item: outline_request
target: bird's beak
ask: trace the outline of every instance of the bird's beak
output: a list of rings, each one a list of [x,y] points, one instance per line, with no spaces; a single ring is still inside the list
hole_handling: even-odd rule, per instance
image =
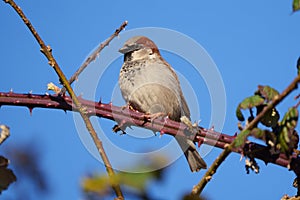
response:
[[[123,54],[125,54],[136,50],[141,49],[141,46],[137,44],[128,45],[126,44],[121,48],[120,47],[119,52]]]

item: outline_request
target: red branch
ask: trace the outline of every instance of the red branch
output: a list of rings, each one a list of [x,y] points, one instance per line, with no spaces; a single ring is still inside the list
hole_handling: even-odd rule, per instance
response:
[[[198,132],[193,135],[187,136],[187,129],[186,125],[171,120],[167,118],[161,119],[156,119],[150,122],[145,119],[144,114],[125,108],[99,102],[88,101],[79,97],[78,98],[82,106],[86,107],[86,111],[88,115],[94,115],[115,121],[117,122],[122,130],[129,126],[139,126],[163,134],[186,136],[192,139],[199,144],[206,144],[224,149],[226,145],[229,145],[234,140],[235,136],[231,136],[217,132],[211,129],[206,129],[202,127],[199,127]],[[73,105],[70,96],[48,95],[26,94],[20,94],[11,92],[5,93],[0,91],[0,106],[4,105],[19,106],[27,106],[32,112],[32,109],[37,107],[42,108],[60,109],[66,111],[77,111]],[[290,160],[283,154],[274,155],[269,151],[268,147],[252,142],[246,142],[245,150],[239,149],[233,149],[234,152],[239,153],[262,160],[266,163],[273,163],[283,167],[287,167],[292,170],[298,175],[300,175],[300,159],[295,153]]]

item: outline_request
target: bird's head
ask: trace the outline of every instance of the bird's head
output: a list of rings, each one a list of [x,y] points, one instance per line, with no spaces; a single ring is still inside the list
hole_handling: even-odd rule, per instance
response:
[[[135,36],[126,41],[123,47],[119,49],[119,52],[123,54],[124,54],[124,60],[127,61],[131,61],[143,59],[147,58],[151,58],[156,56],[160,56],[159,51],[157,47],[153,41],[148,38],[144,36]]]

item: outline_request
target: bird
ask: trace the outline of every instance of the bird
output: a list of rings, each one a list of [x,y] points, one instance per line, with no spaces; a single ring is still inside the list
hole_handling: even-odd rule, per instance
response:
[[[184,117],[190,120],[190,111],[182,91],[178,77],[171,65],[162,57],[156,44],[146,36],[134,36],[126,41],[123,46],[119,50],[120,53],[124,54],[124,59],[123,64],[120,70],[119,79],[119,86],[123,97],[128,106],[132,109],[137,111],[142,112],[155,118],[164,115],[175,121],[180,122],[182,117]],[[199,154],[193,141],[183,136],[176,136],[175,138],[183,152],[192,172],[197,172],[201,169],[206,169],[207,167],[205,162]]]

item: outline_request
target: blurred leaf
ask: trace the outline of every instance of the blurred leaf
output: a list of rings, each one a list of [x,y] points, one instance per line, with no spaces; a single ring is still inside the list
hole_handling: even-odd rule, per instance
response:
[[[96,176],[83,179],[82,184],[81,182],[82,189],[86,192],[93,192],[98,194],[99,195],[103,195],[107,193],[108,193],[110,185],[109,183],[110,183],[107,176],[103,175],[99,176]],[[112,182],[119,182],[116,180],[112,180]]]
[[[129,186],[138,190],[145,190],[147,182],[151,180],[156,179],[156,174],[155,176],[154,172],[149,172],[147,173],[120,173],[120,179],[122,184]]]
[[[300,0],[293,0],[293,10],[294,12],[299,10],[300,8]]]
[[[47,192],[48,190],[48,184],[43,171],[41,167],[41,162],[38,160],[42,157],[40,156],[41,150],[31,142],[27,144],[24,144],[12,147],[12,145],[7,151],[7,152],[13,164],[15,171],[18,172],[18,177],[19,179],[31,181],[32,185],[32,186],[37,188],[39,192]]]
[[[240,135],[239,133],[234,141],[234,147],[239,147],[243,146],[246,140],[250,133],[250,130],[244,130],[240,132]]]
[[[0,195],[2,191],[7,189],[10,184],[16,181],[16,177],[12,170],[8,169],[7,170],[8,163],[9,165],[9,160],[2,156],[0,156]]]
[[[268,101],[271,101],[275,96],[279,95],[279,92],[275,89],[269,86],[263,86],[259,85],[258,88],[257,94],[259,94],[263,97]]]
[[[96,194],[102,198],[106,195],[109,195],[111,191],[111,187],[110,183],[117,183],[127,187],[133,189],[135,196],[144,197],[146,200],[148,196],[146,187],[150,181],[159,180],[162,178],[162,174],[164,171],[164,169],[156,170],[154,169],[159,169],[162,163],[167,161],[162,157],[153,157],[147,159],[147,165],[140,164],[129,170],[139,172],[144,171],[144,173],[138,173],[118,172],[113,179],[109,179],[106,174],[101,175],[97,175],[90,177],[84,178],[81,185],[83,190],[88,194]]]
[[[99,195],[104,195],[108,193],[110,189],[110,183],[117,184],[121,184],[134,189],[140,192],[145,192],[147,184],[149,181],[157,179],[155,172],[139,173],[129,173],[121,172],[117,174],[116,174],[114,178],[113,179],[109,179],[106,175],[100,175],[87,178],[85,178],[82,182],[82,187],[84,191],[90,193],[90,192],[95,193]]]
[[[278,122],[280,118],[279,112],[275,109],[277,108],[274,108],[270,110],[271,111],[266,112],[264,116],[260,121],[262,124],[268,127],[273,127],[277,126]],[[261,106],[257,106],[257,115],[263,110],[265,106],[268,106],[266,105],[259,105]]]
[[[248,97],[243,100],[239,105],[239,108],[242,109],[247,109],[255,107],[263,104],[264,103],[264,99],[258,95],[253,95],[255,96]]]

